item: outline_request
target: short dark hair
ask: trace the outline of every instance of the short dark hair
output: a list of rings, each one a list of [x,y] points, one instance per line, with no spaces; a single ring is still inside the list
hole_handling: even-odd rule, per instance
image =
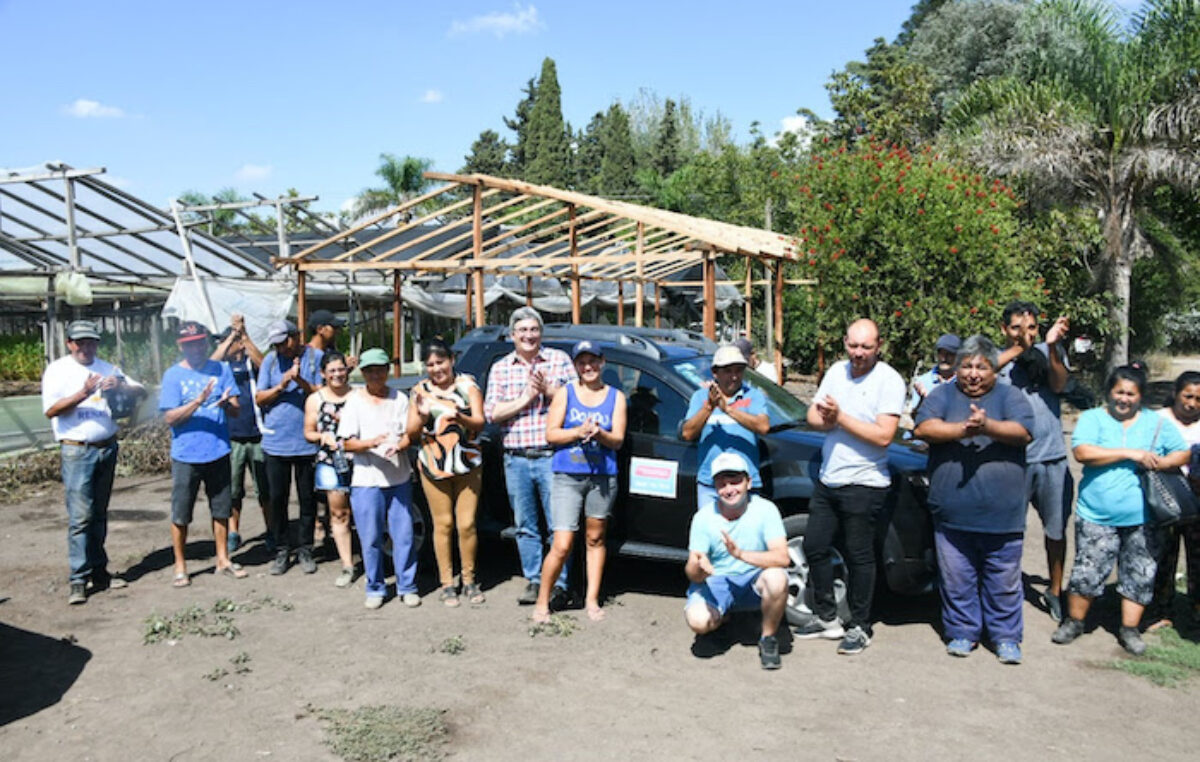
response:
[[[1145,371],[1136,365],[1131,364],[1114,368],[1107,376],[1104,389],[1106,397],[1120,381],[1129,381],[1135,384],[1141,397],[1145,395],[1147,380]]]
[[[454,359],[454,354],[451,348],[442,337],[438,336],[422,342],[421,355],[421,362],[427,362],[433,356],[438,356],[450,359]]]
[[[1171,404],[1174,404],[1175,398],[1182,392],[1185,387],[1192,385],[1200,384],[1200,372],[1196,371],[1184,371],[1175,379],[1173,389]]]
[[[1027,301],[1015,300],[1006,305],[1002,313],[1002,321],[1004,325],[1009,325],[1012,315],[1032,315],[1036,320],[1040,313],[1036,305]]]
[[[335,350],[326,350],[322,356],[320,366],[321,371],[324,371],[328,364],[337,361],[341,361],[345,364],[345,356],[341,353]]]

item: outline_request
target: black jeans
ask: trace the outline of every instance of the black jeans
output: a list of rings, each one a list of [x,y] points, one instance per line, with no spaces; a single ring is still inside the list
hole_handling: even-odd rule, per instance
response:
[[[270,526],[268,530],[274,540],[278,552],[285,552],[288,548],[288,505],[290,497],[289,477],[294,473],[299,509],[299,548],[311,548],[313,544],[317,507],[314,485],[314,455],[292,456],[275,456],[268,453],[265,457],[265,465],[270,497]]]
[[[818,481],[809,504],[809,514],[803,549],[810,568],[810,580],[813,589],[815,614],[827,622],[837,617],[832,559],[834,537],[840,525],[844,535],[848,577],[847,581],[850,616],[846,628],[857,626],[870,631],[870,616],[875,580],[875,553],[874,548],[875,520],[886,498],[887,488],[853,485],[831,488]]]

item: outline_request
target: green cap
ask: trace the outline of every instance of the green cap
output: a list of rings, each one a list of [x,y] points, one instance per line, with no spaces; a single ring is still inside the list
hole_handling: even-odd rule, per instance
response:
[[[386,366],[391,363],[391,359],[383,349],[377,348],[372,348],[363,352],[360,357],[358,365],[360,369],[373,366]]]

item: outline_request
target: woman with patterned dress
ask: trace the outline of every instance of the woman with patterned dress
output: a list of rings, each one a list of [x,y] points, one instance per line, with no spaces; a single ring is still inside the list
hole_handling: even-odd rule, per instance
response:
[[[316,457],[314,480],[316,489],[325,492],[330,514],[331,531],[342,568],[334,583],[339,588],[347,588],[354,580],[349,500],[351,469],[350,455],[341,450],[342,444],[336,433],[342,410],[352,390],[348,382],[348,369],[344,356],[336,351],[326,351],[322,357],[320,367],[325,383],[308,397],[305,408],[305,439],[321,445]],[[339,459],[345,467],[340,473],[335,464]]]
[[[427,375],[412,391],[407,428],[410,438],[420,443],[418,458],[420,478],[433,523],[433,537],[441,590],[438,598],[448,607],[459,606],[459,592],[453,572],[452,534],[457,526],[463,596],[473,605],[483,604],[485,597],[475,579],[477,536],[475,520],[482,480],[481,457],[475,438],[484,425],[482,392],[471,375],[454,373],[454,352],[439,338],[426,342],[422,355]]]

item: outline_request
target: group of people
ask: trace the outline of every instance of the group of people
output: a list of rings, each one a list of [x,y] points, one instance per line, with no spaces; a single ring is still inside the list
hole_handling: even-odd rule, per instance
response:
[[[625,439],[627,405],[623,392],[604,382],[604,348],[583,340],[568,353],[543,345],[540,313],[526,306],[513,312],[508,328],[514,351],[492,364],[484,392],[471,376],[455,372],[453,350],[438,338],[421,347],[425,375],[408,396],[387,386],[390,356],[379,348],[348,358],[333,348],[342,320],[324,310],[313,313],[308,344],[288,320],[270,325],[265,355],[251,341],[240,315],[212,343],[204,325],[185,321],[176,339],[183,359],[163,376],[159,407],[172,432],[171,533],[176,587],[191,584],[184,551],[199,486],[206,487],[216,542],[216,572],[237,579],[248,574],[231,556],[242,544],[239,521],[248,470],[263,512],[271,574],[285,574],[293,562],[313,574],[319,493],[324,496],[343,589],[355,582],[352,530],[361,546],[367,609],[384,604],[386,538],[390,537],[398,600],[420,606],[413,545],[412,470],[405,450],[417,446],[417,474],[430,509],[440,600],[449,607],[486,601],[475,576],[477,543],[475,519],[483,478],[477,436],[487,421],[501,426],[505,478],[525,585],[518,599],[540,623],[565,604],[573,541],[583,526],[586,564],[585,612],[593,621],[605,618],[600,596],[607,524],[618,490],[618,453]],[[837,640],[839,654],[858,654],[870,645],[876,525],[891,485],[887,451],[906,413],[929,450],[929,507],[933,515],[947,653],[964,658],[986,640],[1002,663],[1020,664],[1023,631],[1021,559],[1028,504],[1041,517],[1049,577],[1043,603],[1060,625],[1052,640],[1066,644],[1082,634],[1084,616],[1116,563],[1122,604],[1121,645],[1134,654],[1145,650],[1138,628],[1146,605],[1171,593],[1180,536],[1185,542],[1193,600],[1200,582],[1200,530],[1188,526],[1165,532],[1147,523],[1139,471],[1185,468],[1200,442],[1200,372],[1184,373],[1176,382],[1172,404],[1160,414],[1143,408],[1145,369],[1118,367],[1106,380],[1104,405],[1082,413],[1070,445],[1084,472],[1076,501],[1059,407],[1071,371],[1064,346],[1070,323],[1060,316],[1041,337],[1036,306],[1016,301],[1003,311],[1003,348],[984,336],[938,338],[936,366],[909,384],[880,357],[883,343],[874,321],[858,319],[845,330],[846,357],[824,374],[807,414],[807,426],[825,434],[803,542],[813,596],[812,617],[794,630],[796,638]],[[761,610],[760,660],[766,670],[781,666],[778,632],[787,599],[788,542],[779,510],[762,491],[758,440],[769,428],[765,396],[743,378],[755,358],[752,347],[726,344],[711,359],[712,380],[693,393],[680,435],[699,444],[696,504],[688,539],[686,622],[696,634],[712,633],[738,609]],[[95,355],[100,333],[91,321],[75,321],[66,330],[70,354],[46,367],[42,400],[61,448],[69,523],[70,604],[84,603],[89,592],[122,583],[108,571],[103,540],[117,449],[112,411],[116,396],[145,394],[144,388]],[[848,617],[841,618],[835,591],[835,536],[843,539]],[[1065,584],[1066,528],[1077,501],[1076,553],[1069,584]],[[296,533],[289,532],[288,505],[292,481],[300,504]],[[366,386],[351,387],[348,373],[357,366]]]

